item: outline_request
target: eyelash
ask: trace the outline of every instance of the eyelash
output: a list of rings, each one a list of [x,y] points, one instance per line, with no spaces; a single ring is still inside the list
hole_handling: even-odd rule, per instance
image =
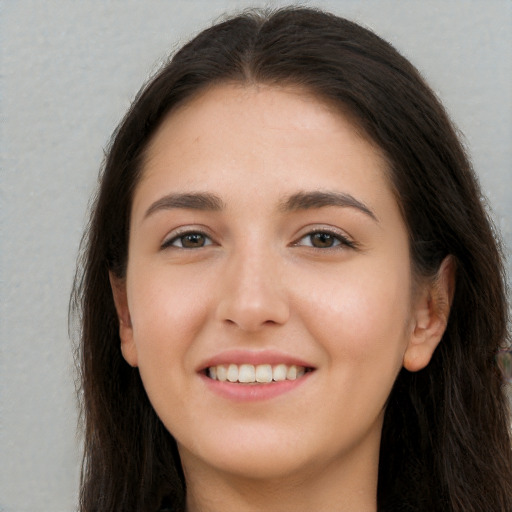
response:
[[[329,229],[317,229],[307,233],[299,238],[292,246],[297,247],[303,246],[321,250],[334,250],[342,248],[346,248],[357,249],[357,244],[353,241],[343,234],[337,231]],[[177,234],[171,238],[164,241],[161,247],[163,249],[173,247],[185,250],[200,249],[214,244],[210,236],[203,231],[199,230],[188,230]],[[313,245],[313,237],[317,235],[322,235],[328,237],[333,240],[334,246],[317,247]],[[202,245],[194,247],[185,247],[182,241],[188,237],[202,237],[206,243]],[[311,243],[307,244],[301,244],[300,242],[308,237]],[[175,245],[179,240],[182,245]]]
[[[298,239],[298,240],[292,245],[296,247],[300,246],[305,246],[299,241],[309,238],[311,243],[305,245],[306,247],[310,247],[314,249],[325,250],[337,250],[345,248],[357,249],[357,244],[346,236],[338,231],[330,229],[316,229],[307,233]],[[326,247],[316,247],[313,245],[312,238],[316,235],[322,235],[330,237],[334,240],[334,245]]]
[[[179,249],[187,250],[196,249],[202,248],[206,246],[213,245],[213,242],[210,236],[204,232],[200,230],[187,230],[174,235],[173,237],[166,240],[162,243],[161,248],[164,249],[172,247]],[[187,237],[193,237],[191,236],[202,237],[209,242],[197,247],[187,247],[183,246],[183,240]],[[181,245],[175,245],[176,241],[181,241]]]

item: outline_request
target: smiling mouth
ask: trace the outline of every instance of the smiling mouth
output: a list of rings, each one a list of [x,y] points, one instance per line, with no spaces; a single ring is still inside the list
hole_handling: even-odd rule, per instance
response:
[[[278,365],[262,364],[258,365],[246,364],[228,364],[224,365],[220,365],[208,367],[204,374],[211,379],[222,382],[226,382],[246,384],[266,384],[274,382],[291,381],[297,380],[314,369],[296,365],[276,364]]]

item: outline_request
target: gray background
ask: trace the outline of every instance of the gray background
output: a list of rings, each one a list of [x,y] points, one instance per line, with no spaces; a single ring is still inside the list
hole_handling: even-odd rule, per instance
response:
[[[0,511],[9,512],[40,510],[59,512],[75,510],[80,444],[77,436],[72,357],[67,332],[67,308],[77,250],[86,217],[88,199],[95,186],[105,143],[141,84],[171,50],[226,11],[264,3],[228,0],[180,1],[109,1],[5,0],[0,3],[1,60],[0,65],[1,120],[0,125],[1,161],[0,218],[1,227],[0,276],[2,290],[0,312]],[[510,270],[512,239],[512,87],[512,2],[508,0],[338,0],[313,3],[367,25],[392,43],[416,64],[441,98],[464,136],[496,221],[505,238]]]

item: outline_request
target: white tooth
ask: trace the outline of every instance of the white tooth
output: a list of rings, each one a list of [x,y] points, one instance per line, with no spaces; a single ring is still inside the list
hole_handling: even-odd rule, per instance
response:
[[[216,380],[216,367],[213,366],[208,369],[208,374],[211,379]]]
[[[218,365],[216,368],[216,374],[217,380],[225,382],[227,379],[227,369],[225,365]]]
[[[241,364],[238,370],[238,381],[242,383],[248,383],[255,382],[256,378],[255,367],[250,364]]]
[[[266,383],[272,382],[272,366],[269,364],[263,364],[265,365],[260,365],[256,366],[256,380],[257,382]]]
[[[297,377],[297,367],[294,365],[292,365],[288,368],[287,373],[287,379],[290,380],[295,380]]]
[[[279,364],[273,367],[273,380],[276,381],[282,381],[286,380],[287,370],[287,368],[285,364]]]
[[[227,380],[231,382],[237,382],[239,374],[238,370],[238,366],[234,364],[230,364],[227,371]]]
[[[299,367],[297,367],[297,378],[302,377],[305,373],[305,368],[301,366]]]

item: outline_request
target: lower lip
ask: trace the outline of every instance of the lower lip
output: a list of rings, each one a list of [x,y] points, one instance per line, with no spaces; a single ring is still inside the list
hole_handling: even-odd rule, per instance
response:
[[[218,381],[210,378],[202,374],[200,375],[209,390],[224,398],[235,401],[246,402],[268,400],[295,390],[308,381],[313,372],[308,372],[295,380],[288,380],[261,384],[257,383],[253,384],[246,384]]]

